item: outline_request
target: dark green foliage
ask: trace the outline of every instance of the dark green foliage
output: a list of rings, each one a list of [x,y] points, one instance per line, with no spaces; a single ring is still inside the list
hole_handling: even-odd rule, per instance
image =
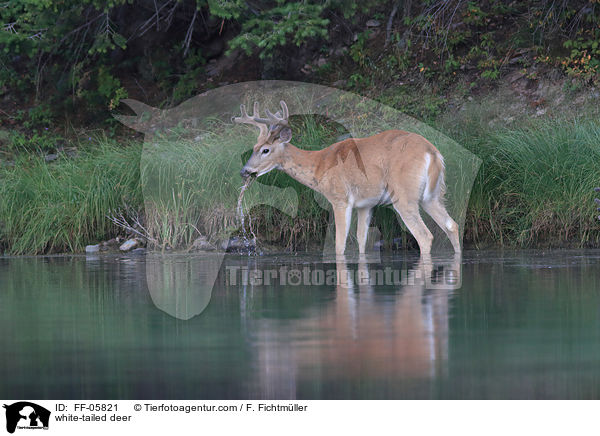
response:
[[[597,83],[600,65],[600,12],[595,1],[551,2],[547,0],[533,0],[525,2],[446,0],[410,1],[304,0],[300,1],[260,0],[249,2],[241,0],[66,0],[59,2],[45,0],[11,1],[0,3],[0,91],[46,103],[56,115],[75,110],[78,116],[104,114],[118,106],[121,99],[131,95],[158,103],[175,104],[212,85],[204,74],[207,61],[239,51],[265,60],[275,57],[297,58],[299,47],[310,47],[314,53],[304,53],[307,62],[318,53],[326,54],[342,45],[349,46],[348,54],[340,57],[349,86],[362,90],[414,74],[443,85],[460,72],[477,69],[476,85],[493,82],[511,65],[517,64],[535,75],[535,65],[548,64],[558,67],[578,81]],[[340,68],[330,66],[318,70],[323,78],[340,72]],[[256,72],[245,77],[240,69],[236,80],[258,79]],[[378,24],[366,29],[368,19],[376,19]]]
[[[243,23],[241,33],[230,42],[231,49],[240,48],[250,55],[257,47],[261,58],[270,55],[275,48],[285,46],[290,42],[299,46],[311,38],[323,38],[327,36],[327,27],[329,20],[321,17],[325,8],[325,4],[313,4],[306,2],[278,2],[277,6],[260,12]]]

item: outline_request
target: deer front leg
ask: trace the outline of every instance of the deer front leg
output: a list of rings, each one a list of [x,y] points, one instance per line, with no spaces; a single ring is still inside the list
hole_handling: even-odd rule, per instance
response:
[[[344,254],[346,243],[347,236],[350,225],[352,210],[350,205],[337,206],[336,204],[333,209],[334,213],[334,217],[336,230],[336,254],[340,255]]]
[[[370,222],[372,208],[358,208],[357,211],[357,237],[360,255],[365,253],[368,230]]]

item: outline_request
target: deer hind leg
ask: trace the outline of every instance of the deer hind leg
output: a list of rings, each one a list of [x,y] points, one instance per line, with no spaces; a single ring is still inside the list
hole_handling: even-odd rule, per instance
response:
[[[421,254],[426,255],[430,253],[433,236],[423,221],[420,215],[418,203],[416,202],[409,204],[396,199],[393,203],[393,207],[400,216],[408,229],[417,241]]]
[[[367,207],[357,209],[357,237],[359,249],[359,253],[361,254],[365,253],[368,230],[370,222],[372,209]]]
[[[445,207],[437,198],[434,198],[429,201],[421,203],[423,208],[446,234],[451,242],[453,246],[455,253],[460,253],[461,249],[459,235],[459,228],[457,224],[449,215]]]
[[[352,208],[349,204],[344,206],[334,206],[333,211],[334,211],[334,215],[336,231],[336,255],[344,254],[348,232],[350,226],[352,213]]]

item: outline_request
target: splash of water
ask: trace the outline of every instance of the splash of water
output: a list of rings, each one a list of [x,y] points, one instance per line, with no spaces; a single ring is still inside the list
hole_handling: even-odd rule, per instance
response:
[[[243,199],[245,191],[250,187],[254,180],[254,177],[250,177],[245,180],[244,184],[241,188],[240,193],[238,198],[237,209],[237,213],[244,236],[245,236],[246,232],[245,227],[245,216],[243,210]]]
[[[248,254],[255,252],[256,242],[256,237],[250,229],[251,237],[250,237],[246,229],[245,222],[245,215],[243,209],[243,199],[245,191],[250,187],[255,179],[255,177],[250,177],[246,179],[244,184],[241,188],[240,193],[238,199],[237,208],[237,212],[238,218],[240,222],[242,233],[243,244]]]

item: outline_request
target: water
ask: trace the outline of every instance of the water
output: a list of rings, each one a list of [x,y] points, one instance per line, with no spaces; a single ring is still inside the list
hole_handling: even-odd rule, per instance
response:
[[[205,262],[201,256],[67,257],[0,258],[0,373],[0,397],[10,399],[161,399],[478,398],[600,398],[600,251],[533,251],[524,252],[466,252],[458,269],[463,284],[457,289],[427,289],[441,282],[434,280],[426,286],[413,277],[424,268],[415,256],[383,255],[380,264],[349,259],[347,263],[323,260],[321,255],[230,256],[210,258],[219,273],[213,277],[197,264]],[[278,271],[287,284],[272,279],[270,286],[243,284],[242,279],[257,276],[256,271]],[[321,282],[320,272],[351,275],[353,280],[335,284]],[[394,272],[408,272],[400,284],[388,283],[384,268]],[[215,280],[213,293],[203,293],[199,279]],[[444,272],[454,269],[453,259],[434,259],[434,266],[445,262]],[[311,282],[299,278],[280,271],[301,271]],[[369,284],[364,278],[380,280],[380,284]]]
[[[251,230],[252,236],[252,240],[249,239],[248,232],[246,231],[245,220],[245,215],[243,209],[243,200],[245,192],[252,184],[256,177],[247,177],[243,185],[241,186],[237,204],[237,215],[240,222],[240,226],[242,233],[243,244],[247,252],[250,253],[254,251],[252,247],[256,247],[256,238],[253,232]]]

